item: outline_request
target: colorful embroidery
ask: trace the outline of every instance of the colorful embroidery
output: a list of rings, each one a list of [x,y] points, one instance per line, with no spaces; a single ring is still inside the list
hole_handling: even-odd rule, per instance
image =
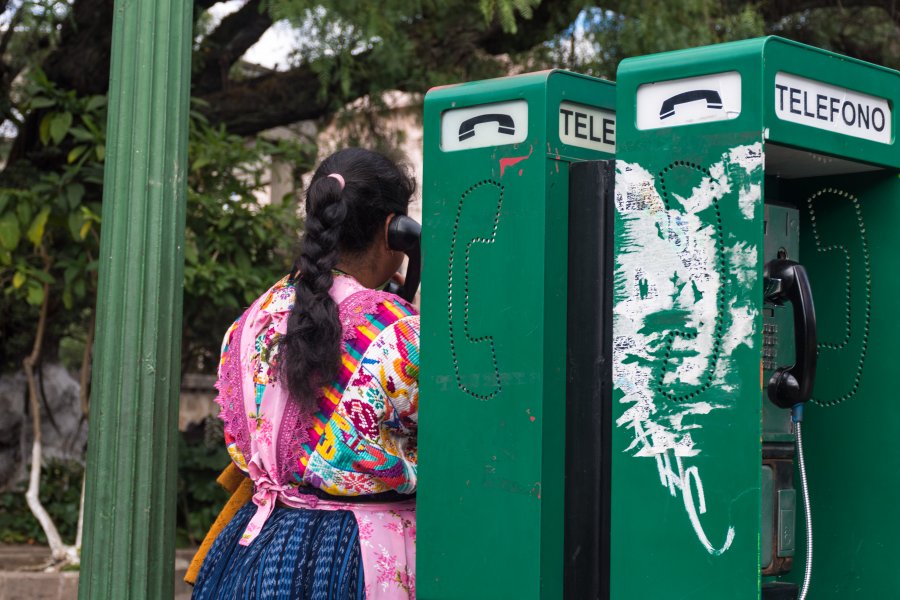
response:
[[[313,469],[324,490],[337,495],[355,495],[361,493],[375,493],[392,489],[407,493],[414,492],[416,483],[416,468],[415,438],[418,403],[417,378],[411,378],[410,373],[418,373],[418,317],[409,316],[393,322],[372,341],[359,361],[358,370],[344,391],[340,402],[323,430],[323,434],[311,456],[307,471]],[[347,479],[345,473],[361,474],[369,478],[368,486],[361,490],[359,478]]]

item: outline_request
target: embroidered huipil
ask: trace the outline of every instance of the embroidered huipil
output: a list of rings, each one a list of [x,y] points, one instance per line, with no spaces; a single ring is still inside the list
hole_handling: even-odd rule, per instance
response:
[[[286,276],[265,293],[231,326],[223,341],[217,386],[228,451],[236,465],[254,479],[256,512],[239,543],[252,544],[277,502],[292,507],[352,511],[357,518],[368,598],[415,598],[415,500],[389,503],[347,503],[321,499],[304,491],[314,487],[336,496],[368,495],[393,490],[407,495],[416,491],[419,319],[412,306],[393,294],[367,289],[347,275],[336,276],[331,294],[338,306],[343,331],[341,367],[337,377],[320,391],[316,411],[304,412],[289,396],[277,377],[278,356],[277,341],[285,333],[295,294]]]

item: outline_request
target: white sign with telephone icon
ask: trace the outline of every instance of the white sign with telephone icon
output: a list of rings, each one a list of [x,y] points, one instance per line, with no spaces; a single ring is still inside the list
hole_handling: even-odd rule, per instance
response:
[[[741,112],[741,75],[737,72],[725,72],[708,75],[644,84],[638,88],[636,97],[637,127],[643,130],[723,120],[735,119]]]
[[[441,115],[441,149],[446,152],[520,143],[526,140],[528,133],[528,105],[524,99],[506,102],[484,104],[476,106],[449,110]]]

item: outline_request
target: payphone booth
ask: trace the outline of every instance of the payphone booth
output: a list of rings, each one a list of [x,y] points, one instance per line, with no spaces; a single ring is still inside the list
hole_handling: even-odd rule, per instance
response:
[[[898,320],[900,191],[896,104],[900,95],[898,72],[777,38],[765,38],[625,60],[618,70],[615,256],[610,597],[615,598],[799,598],[900,598],[900,519],[896,512],[900,502],[900,410],[895,402]],[[811,577],[804,591],[808,552],[805,499],[809,499],[814,541]],[[808,477],[800,472],[799,428]]]
[[[563,594],[566,460],[566,312],[568,253],[567,249],[569,165],[577,161],[611,158],[615,145],[614,85],[607,81],[556,70],[433,89],[424,100],[423,259],[419,444],[420,464],[417,503],[417,597],[425,599],[496,598],[559,598]]]

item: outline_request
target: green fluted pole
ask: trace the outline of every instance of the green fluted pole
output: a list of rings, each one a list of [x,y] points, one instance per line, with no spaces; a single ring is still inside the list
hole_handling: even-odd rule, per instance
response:
[[[172,597],[173,586],[178,400],[180,365],[187,143],[192,25],[192,0],[116,0],[112,49],[96,339],[90,414],[84,540],[79,592],[80,600],[143,599],[158,600]]]

